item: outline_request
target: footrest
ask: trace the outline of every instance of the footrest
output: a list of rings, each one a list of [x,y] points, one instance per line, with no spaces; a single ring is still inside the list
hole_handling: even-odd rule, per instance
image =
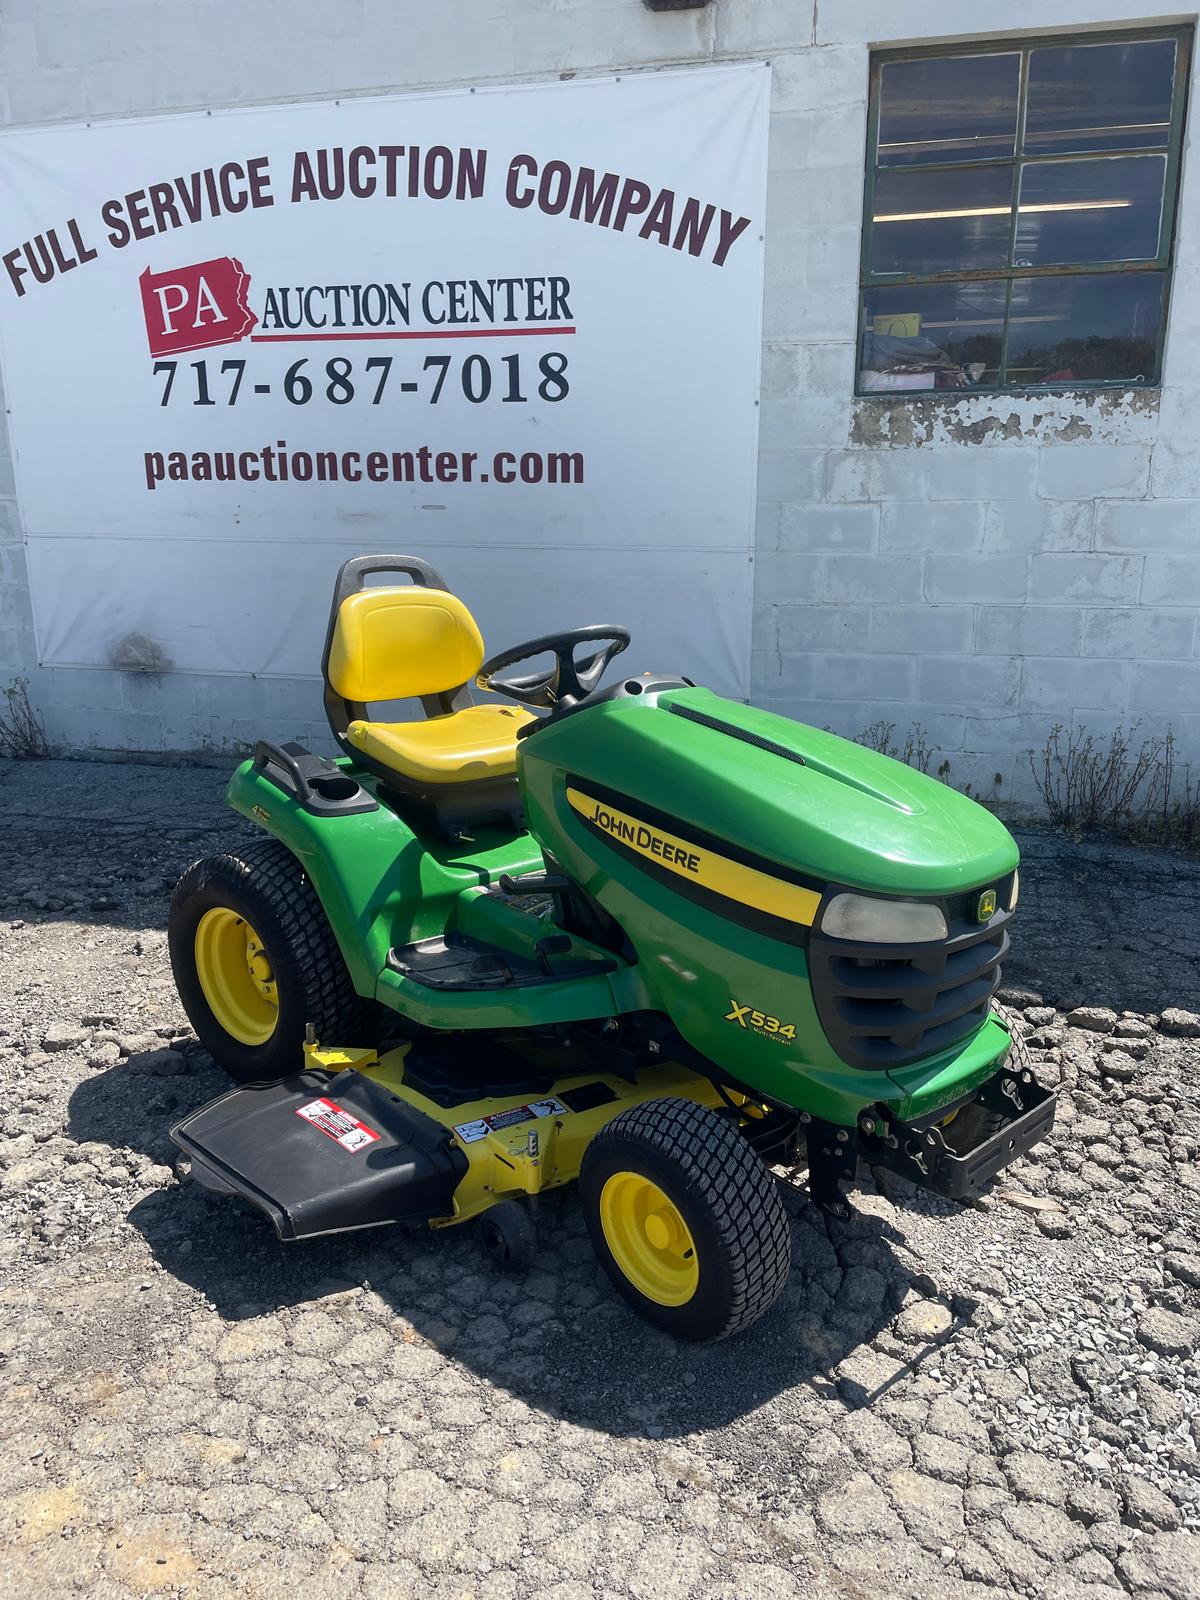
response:
[[[387,959],[389,968],[426,987],[443,990],[480,991],[507,988],[526,988],[581,976],[593,976],[612,970],[613,963],[593,961],[568,961],[555,966],[510,952],[467,936],[452,933],[446,936],[428,939],[390,950]]]

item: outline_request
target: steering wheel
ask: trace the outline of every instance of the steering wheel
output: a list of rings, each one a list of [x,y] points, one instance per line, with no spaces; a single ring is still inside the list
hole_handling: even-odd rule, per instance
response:
[[[550,709],[576,704],[593,692],[613,657],[626,649],[630,641],[629,630],[615,625],[596,624],[537,638],[495,655],[482,664],[474,680],[477,687],[504,695],[521,703],[540,709]],[[546,652],[553,652],[556,661],[548,671],[506,679],[498,676],[509,666]],[[605,640],[604,646],[577,664],[574,654],[578,645]]]

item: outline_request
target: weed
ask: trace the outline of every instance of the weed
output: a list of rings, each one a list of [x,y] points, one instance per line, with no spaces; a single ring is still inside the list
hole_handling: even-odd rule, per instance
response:
[[[886,756],[899,760],[928,775],[935,751],[929,740],[927,731],[921,723],[912,723],[902,746],[895,743],[896,724],[882,719],[866,727],[856,736],[854,742]]]
[[[21,759],[46,758],[50,753],[43,721],[29,699],[29,679],[16,677],[0,693],[0,756]]]
[[[1187,766],[1179,769],[1174,732],[1139,739],[1137,722],[1127,731],[1120,725],[1104,740],[1082,727],[1069,733],[1060,723],[1052,728],[1040,753],[1029,750],[1030,768],[1050,821],[1078,835],[1101,834],[1189,850],[1200,848],[1200,790]]]

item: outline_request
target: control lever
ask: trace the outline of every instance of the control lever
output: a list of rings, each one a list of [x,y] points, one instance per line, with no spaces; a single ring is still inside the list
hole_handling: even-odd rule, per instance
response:
[[[550,960],[551,955],[568,953],[571,949],[573,942],[568,935],[552,935],[539,940],[535,946],[535,951],[544,974],[549,978],[555,975]]]
[[[504,894],[512,896],[545,893],[552,895],[568,891],[572,888],[571,880],[564,875],[541,872],[536,872],[515,877],[507,873],[501,874],[497,881],[499,887]]]

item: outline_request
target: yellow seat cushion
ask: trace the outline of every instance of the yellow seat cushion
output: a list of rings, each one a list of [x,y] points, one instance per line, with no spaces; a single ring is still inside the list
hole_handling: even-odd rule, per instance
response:
[[[360,703],[432,695],[452,690],[472,679],[483,661],[484,649],[480,632],[465,604],[448,591],[409,587],[363,589],[347,597],[338,612],[327,668],[328,679],[335,691],[347,701]]]
[[[516,771],[517,729],[534,719],[532,712],[515,706],[478,705],[419,722],[385,723],[359,720],[349,723],[346,736],[352,746],[406,778],[420,782],[453,783],[510,775]]]

